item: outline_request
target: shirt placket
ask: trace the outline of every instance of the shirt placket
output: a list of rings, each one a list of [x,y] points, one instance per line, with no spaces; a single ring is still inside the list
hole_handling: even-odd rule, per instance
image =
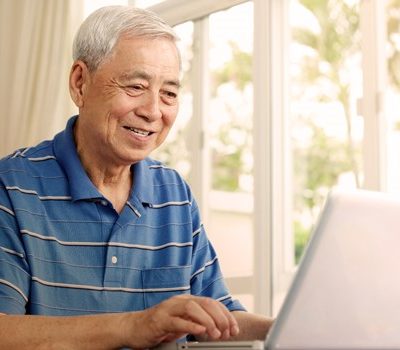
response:
[[[115,288],[121,288],[125,287],[124,270],[125,265],[124,262],[124,256],[127,254],[133,254],[128,247],[134,242],[128,242],[126,237],[123,234],[123,228],[128,224],[134,224],[140,219],[143,208],[141,204],[137,201],[130,201],[125,206],[123,210],[114,224],[108,237],[109,237],[106,254],[106,264],[104,276],[104,287]],[[112,210],[108,205],[108,209]]]

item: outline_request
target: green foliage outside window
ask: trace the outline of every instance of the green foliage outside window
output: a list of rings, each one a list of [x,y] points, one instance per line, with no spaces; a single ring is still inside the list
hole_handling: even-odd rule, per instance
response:
[[[316,92],[314,98],[316,104],[325,104],[328,111],[330,103],[339,103],[343,112],[336,117],[343,118],[346,127],[345,140],[336,139],[327,135],[314,121],[311,115],[298,115],[298,119],[305,122],[303,126],[309,129],[311,136],[308,146],[294,145],[293,155],[294,171],[295,211],[302,214],[307,210],[315,223],[317,214],[330,188],[336,184],[340,174],[350,171],[354,177],[356,186],[360,186],[359,164],[360,160],[360,151],[353,142],[352,117],[350,95],[351,87],[347,72],[349,62],[359,50],[359,8],[358,4],[351,5],[343,0],[299,0],[300,4],[311,13],[318,25],[318,32],[303,27],[299,28],[293,28],[292,35],[293,41],[311,51],[312,55],[306,56],[301,63],[300,69],[302,73],[298,78],[297,84],[304,87],[305,94],[312,87]],[[295,246],[297,262],[306,243],[311,228],[304,225],[297,219],[294,223]]]
[[[249,126],[250,114],[247,119],[243,118],[235,118],[235,110],[230,110],[233,119],[219,128],[217,136],[218,144],[213,146],[212,155],[212,188],[216,190],[233,192],[240,191],[240,177],[243,175],[251,175],[251,170],[246,164],[245,160],[246,154],[251,153],[251,126]],[[212,72],[212,94],[214,98],[218,98],[218,87],[226,83],[233,84],[239,92],[244,93],[245,88],[252,83],[252,55],[241,50],[234,41],[230,43],[232,59],[224,64],[221,68]],[[239,142],[234,140],[233,135],[243,134]],[[212,115],[211,118],[218,118],[218,115]]]
[[[335,96],[319,95],[320,101],[338,100],[343,107],[347,130],[347,140],[345,144],[341,144],[334,140],[330,139],[315,126],[310,127],[313,131],[313,139],[309,148],[305,149],[298,148],[294,150],[295,175],[305,173],[305,178],[296,180],[298,184],[296,200],[298,208],[304,205],[311,211],[316,207],[321,206],[327,189],[334,185],[339,175],[344,172],[352,171],[355,177],[356,185],[360,186],[359,164],[361,157],[361,150],[354,146],[352,139],[349,84],[340,74],[346,65],[346,61],[354,55],[358,49],[360,12],[359,4],[351,4],[343,0],[300,0],[299,2],[312,13],[320,26],[321,31],[318,35],[305,29],[295,28],[292,33],[293,40],[312,49],[316,53],[314,61],[307,60],[303,65],[303,77],[305,85],[321,82],[321,80],[329,81],[335,89],[329,89],[337,92]],[[387,24],[389,49],[388,66],[389,78],[394,86],[400,89],[400,50],[396,48],[399,42],[398,38],[400,31],[400,0],[391,0],[388,5],[388,20]],[[300,257],[310,230],[306,228],[299,221],[294,221],[296,262]],[[400,130],[400,123],[396,128]]]

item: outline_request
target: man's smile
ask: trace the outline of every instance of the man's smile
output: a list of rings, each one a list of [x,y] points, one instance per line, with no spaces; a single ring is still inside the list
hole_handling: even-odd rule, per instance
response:
[[[124,126],[124,128],[128,130],[133,132],[134,133],[139,136],[148,136],[152,134],[153,132],[148,131],[132,127],[128,126]]]

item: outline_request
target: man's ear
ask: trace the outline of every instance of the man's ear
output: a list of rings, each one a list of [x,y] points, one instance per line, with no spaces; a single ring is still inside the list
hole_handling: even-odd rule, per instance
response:
[[[90,78],[90,74],[88,69],[85,63],[80,60],[76,60],[73,64],[71,68],[69,79],[69,88],[71,97],[77,107],[80,108],[84,106],[84,94],[88,83]]]

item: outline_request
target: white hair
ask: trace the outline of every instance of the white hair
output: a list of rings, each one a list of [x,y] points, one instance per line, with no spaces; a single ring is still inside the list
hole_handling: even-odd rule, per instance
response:
[[[166,38],[174,42],[179,39],[173,29],[154,13],[150,11],[130,6],[107,6],[99,9],[89,15],[81,25],[74,39],[73,46],[73,59],[85,62],[91,72],[96,70],[102,61],[109,56],[120,37],[124,35],[135,37],[162,38]]]

